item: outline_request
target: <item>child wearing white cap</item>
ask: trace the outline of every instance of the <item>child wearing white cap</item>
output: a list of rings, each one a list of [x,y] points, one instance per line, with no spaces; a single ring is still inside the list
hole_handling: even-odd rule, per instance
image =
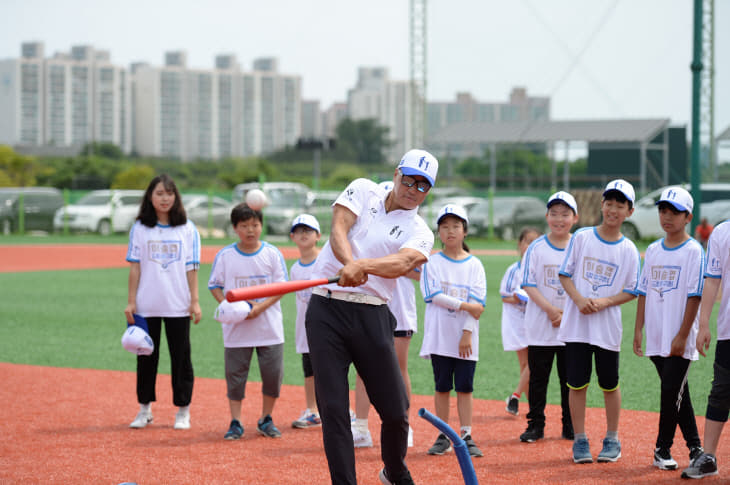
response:
[[[464,242],[468,226],[468,217],[464,207],[448,204],[441,209],[437,218],[438,232],[444,250],[431,256],[426,264],[422,266],[421,289],[426,304],[423,339],[420,356],[431,360],[434,375],[436,415],[445,422],[449,421],[449,397],[452,386],[456,392],[462,438],[466,443],[470,456],[480,457],[484,456],[472,439],[472,399],[474,374],[479,353],[479,319],[484,309],[486,294],[486,278],[482,263],[469,253],[469,248]],[[452,449],[449,439],[441,432],[427,453],[433,455],[441,455]]]
[[[296,291],[296,303],[295,340],[297,353],[302,354],[302,366],[305,379],[305,399],[306,407],[299,418],[292,423],[292,428],[299,429],[321,426],[321,421],[316,404],[314,376],[312,367],[304,322],[307,308],[312,292],[312,288]],[[299,259],[290,267],[290,275],[292,280],[301,280],[310,279],[313,267],[320,250],[317,246],[321,236],[320,226],[316,218],[310,214],[299,214],[291,223],[290,238],[295,244],[299,252]]]
[[[529,296],[524,316],[528,366],[529,371],[527,429],[519,436],[522,442],[531,443],[543,438],[546,418],[545,413],[548,386],[554,360],[556,365],[560,388],[562,415],[562,438],[573,439],[573,430],[568,401],[568,389],[566,383],[565,346],[558,338],[566,296],[558,277],[558,269],[564,258],[565,250],[571,239],[571,230],[578,220],[577,205],[573,196],[563,190],[551,195],[547,202],[546,220],[549,230],[547,234],[538,238],[530,244],[523,259],[522,288]]]
[[[619,385],[619,356],[622,334],[622,322],[620,306],[636,297],[640,266],[639,253],[635,245],[621,233],[621,224],[633,213],[634,189],[630,183],[622,179],[610,181],[604,191],[601,205],[602,221],[599,226],[582,228],[573,235],[559,273],[561,283],[569,297],[565,304],[558,339],[566,343],[565,351],[572,423],[574,428],[573,463],[589,463],[593,461],[585,428],[586,395],[592,372],[592,362],[594,358],[599,388],[603,390],[606,413],[607,430],[602,449],[597,458],[597,462],[616,462],[621,456],[621,446],[618,436],[618,429],[621,400]]]
[[[695,340],[698,332],[698,312],[703,287],[704,251],[701,245],[687,233],[686,226],[692,219],[693,199],[687,191],[680,187],[669,187],[664,190],[656,203],[660,222],[667,236],[652,243],[646,250],[638,291],[633,350],[637,356],[648,356],[656,368],[661,384],[659,426],[654,453],[654,466],[664,470],[675,470],[678,465],[669,453],[678,424],[690,452],[690,461],[699,456],[702,450],[687,380],[690,362],[699,358]],[[646,328],[646,350],[642,352],[643,328]]]

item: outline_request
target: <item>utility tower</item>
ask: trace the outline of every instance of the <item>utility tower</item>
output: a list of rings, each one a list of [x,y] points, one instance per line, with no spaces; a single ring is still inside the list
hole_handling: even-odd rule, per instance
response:
[[[411,93],[410,102],[411,112],[410,147],[417,148],[424,148],[425,135],[427,72],[427,0],[410,0],[410,71]]]
[[[702,149],[705,155],[701,159],[707,162],[707,173],[713,181],[717,180],[718,175],[716,145],[715,140],[714,107],[715,102],[714,81],[714,50],[714,0],[703,0],[702,31],[702,59],[703,69],[701,73],[700,106],[700,137]]]

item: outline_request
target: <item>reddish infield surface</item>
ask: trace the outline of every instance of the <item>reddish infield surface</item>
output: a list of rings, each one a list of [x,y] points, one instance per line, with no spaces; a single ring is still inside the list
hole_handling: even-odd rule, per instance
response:
[[[273,417],[284,436],[277,440],[257,436],[254,425],[261,406],[260,383],[249,383],[243,406],[244,438],[231,442],[221,439],[230,421],[224,379],[196,379],[192,408],[192,429],[182,431],[172,429],[176,409],[172,404],[169,375],[158,376],[158,402],[153,405],[155,421],[143,431],[127,428],[137,411],[134,372],[54,368],[0,363],[0,400],[4,408],[0,416],[0,483],[115,484],[132,481],[141,484],[324,484],[330,482],[319,429],[293,430],[289,423],[298,417],[304,401],[303,387],[284,386]],[[546,438],[533,444],[520,443],[518,437],[525,427],[526,403],[521,403],[521,415],[516,418],[506,414],[503,401],[474,400],[473,436],[486,456],[473,460],[480,484],[505,483],[663,483],[680,481],[680,471],[659,471],[651,465],[658,415],[650,412],[622,411],[620,433],[623,456],[617,463],[574,465],[571,459],[571,442],[560,439],[560,411],[558,406],[548,405]],[[417,484],[463,484],[458,463],[452,452],[440,457],[426,454],[438,431],[414,412],[422,407],[433,410],[432,396],[413,396],[411,418],[416,447],[409,449],[407,461]],[[51,263],[44,267],[7,266],[17,262],[38,262],[38,246],[33,246],[32,259],[23,254],[21,246],[0,247],[0,268],[4,271],[124,266],[125,246],[72,246],[62,248],[80,252],[72,255],[53,246],[44,247]],[[371,411],[370,428],[377,446],[356,451],[359,484],[377,484],[381,465],[377,414]],[[605,413],[601,408],[587,411],[587,430],[595,457],[605,430]],[[719,457],[721,476],[703,480],[708,483],[727,483],[730,476],[722,467],[730,461],[730,450],[721,443]],[[681,470],[688,465],[687,450],[678,431],[673,452]],[[218,248],[204,249],[202,260],[210,262]],[[458,426],[454,399],[450,425]],[[697,418],[701,434],[705,418]]]

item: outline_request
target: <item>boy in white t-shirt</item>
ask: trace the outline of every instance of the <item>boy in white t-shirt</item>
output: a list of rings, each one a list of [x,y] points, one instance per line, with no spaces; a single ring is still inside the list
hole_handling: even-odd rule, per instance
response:
[[[529,296],[524,319],[529,374],[527,428],[519,437],[522,442],[531,443],[543,438],[546,418],[545,412],[548,384],[554,360],[560,385],[562,416],[562,438],[573,439],[573,430],[568,400],[568,389],[566,379],[565,346],[558,338],[566,296],[558,277],[558,270],[564,258],[565,250],[571,239],[571,230],[578,220],[577,203],[572,195],[563,191],[555,192],[548,200],[546,218],[549,232],[531,243],[523,259],[523,277],[521,286]]]
[[[301,416],[292,423],[292,427],[300,429],[321,426],[321,421],[316,404],[314,376],[310,356],[304,321],[307,308],[312,292],[312,288],[296,291],[296,308],[297,312],[295,332],[296,352],[302,355],[302,364],[305,380],[304,386],[306,407]],[[310,279],[313,267],[320,250],[317,246],[321,236],[319,223],[313,215],[307,214],[301,214],[293,220],[290,233],[290,238],[296,245],[301,257],[291,266],[290,275],[292,280],[301,280]]]
[[[634,191],[630,183],[621,179],[609,182],[604,191],[601,205],[602,221],[600,225],[581,229],[574,234],[559,273],[561,283],[569,297],[565,304],[558,339],[566,343],[566,358],[571,416],[575,434],[573,446],[573,462],[590,464],[593,460],[585,430],[586,395],[592,372],[592,360],[595,359],[599,387],[603,390],[606,412],[607,430],[602,449],[597,458],[597,462],[615,462],[621,457],[621,446],[618,436],[618,429],[621,400],[619,385],[619,355],[622,333],[621,305],[635,298],[640,266],[640,256],[633,242],[621,235],[621,224],[633,213]]]
[[[717,316],[717,342],[715,351],[713,380],[706,409],[704,435],[704,452],[692,461],[689,467],[682,471],[682,478],[701,478],[718,474],[716,452],[721,434],[730,412],[730,299],[725,295],[730,295],[730,234],[730,221],[725,221],[715,227],[708,239],[704,286],[701,300],[699,324],[696,346],[701,355],[706,357],[711,341],[711,335],[709,321],[720,290],[723,296]]]
[[[690,461],[701,454],[702,450],[687,380],[690,362],[698,359],[696,340],[698,325],[698,311],[703,286],[704,252],[702,246],[687,233],[686,226],[692,219],[693,199],[685,189],[678,187],[668,187],[662,193],[657,203],[660,223],[666,234],[664,238],[655,241],[647,248],[639,285],[633,349],[637,356],[647,355],[656,367],[661,383],[659,428],[654,453],[654,466],[664,470],[675,470],[678,466],[670,451],[678,424],[690,451]],[[642,353],[642,330],[646,327],[646,351]]]
[[[284,335],[280,303],[281,295],[268,298],[250,301],[251,311],[244,320],[231,324],[222,324],[227,392],[232,419],[229,429],[223,438],[231,440],[239,439],[244,431],[240,422],[242,401],[245,396],[245,389],[253,353],[256,349],[261,376],[263,400],[261,417],[257,424],[258,434],[276,439],[282,435],[274,424],[271,415],[282,384]],[[242,203],[233,208],[230,221],[240,241],[223,248],[217,253],[211,271],[208,288],[219,303],[224,300],[226,291],[236,288],[287,281],[287,269],[281,252],[271,244],[260,241],[263,218],[261,211],[255,211]]]

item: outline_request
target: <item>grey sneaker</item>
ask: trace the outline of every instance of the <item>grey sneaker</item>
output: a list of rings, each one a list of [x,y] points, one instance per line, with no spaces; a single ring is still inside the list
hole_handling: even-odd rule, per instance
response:
[[[576,439],[573,444],[573,459],[574,463],[579,464],[588,463],[592,463],[593,459],[590,450],[589,443],[587,439]]]
[[[684,470],[681,475],[682,478],[688,478],[699,479],[708,476],[718,475],[717,463],[715,456],[707,453],[704,453],[691,462],[690,466]]]
[[[477,446],[470,435],[466,435],[462,437],[462,438],[466,445],[470,456],[475,457],[483,457],[483,453]]]
[[[678,465],[676,461],[672,457],[669,450],[665,448],[656,448],[654,451],[654,460],[653,465],[662,470],[673,470],[677,469]]]
[[[445,434],[441,433],[437,438],[433,446],[429,449],[427,453],[431,455],[441,455],[452,450],[451,442],[446,436]]]
[[[603,443],[603,447],[597,458],[597,462],[616,462],[621,456],[621,445],[619,440],[610,438],[604,438]]]
[[[257,426],[257,432],[262,435],[267,437],[274,438],[281,438],[281,432],[276,428],[270,415],[266,415],[263,419],[258,421]]]

